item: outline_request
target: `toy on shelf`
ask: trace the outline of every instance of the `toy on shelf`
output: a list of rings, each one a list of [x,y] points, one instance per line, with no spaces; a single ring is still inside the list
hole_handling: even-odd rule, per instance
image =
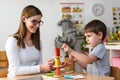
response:
[[[120,45],[120,31],[115,32],[115,33],[111,31],[106,37],[104,41],[105,44],[112,45]]]

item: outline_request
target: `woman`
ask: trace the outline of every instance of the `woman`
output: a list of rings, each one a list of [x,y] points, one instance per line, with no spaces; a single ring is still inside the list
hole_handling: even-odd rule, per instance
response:
[[[8,77],[13,77],[17,75],[33,74],[36,73],[44,72],[48,72],[55,69],[53,66],[54,65],[54,61],[51,61],[53,60],[47,62],[43,64],[42,63],[42,59],[40,43],[40,33],[39,28],[43,23],[42,19],[41,21],[42,14],[40,10],[36,7],[32,5],[28,5],[30,6],[26,6],[23,10],[21,15],[20,22],[19,26],[18,31],[8,38],[7,42],[6,43],[6,50],[9,64],[8,73]]]

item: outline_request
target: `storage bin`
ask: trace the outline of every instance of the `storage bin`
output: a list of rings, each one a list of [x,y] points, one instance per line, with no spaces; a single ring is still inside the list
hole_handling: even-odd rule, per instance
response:
[[[117,67],[119,67],[120,69],[120,57],[113,57],[111,58],[112,64],[112,66]]]

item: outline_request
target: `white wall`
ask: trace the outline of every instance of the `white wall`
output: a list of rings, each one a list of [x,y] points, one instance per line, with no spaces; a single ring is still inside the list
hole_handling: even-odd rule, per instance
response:
[[[44,22],[44,25],[40,27],[41,35],[42,44],[43,62],[44,62],[53,56],[54,56],[55,53],[54,48],[54,40],[57,35],[57,34],[61,34],[61,28],[57,26],[57,22],[60,21],[61,16],[60,13],[60,4],[58,3],[65,2],[81,2],[85,3],[85,10],[84,14],[85,20],[85,24],[89,22],[90,20],[95,19],[99,19],[103,21],[108,27],[112,27],[113,26],[112,21],[112,12],[111,7],[116,6],[120,7],[120,0],[2,0],[4,1],[0,1],[0,34],[0,50],[5,50],[5,44],[6,40],[8,37],[8,35],[15,33],[18,28],[20,15],[21,12],[24,7],[29,4],[32,4],[36,6],[41,10],[43,14],[43,18],[42,18]],[[105,9],[105,13],[103,15],[99,17],[95,17],[92,12],[92,5],[93,7],[94,3],[98,3],[96,2],[102,3],[104,5]]]

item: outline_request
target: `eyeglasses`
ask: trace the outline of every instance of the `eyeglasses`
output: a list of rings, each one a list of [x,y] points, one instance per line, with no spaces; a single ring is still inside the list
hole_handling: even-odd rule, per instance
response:
[[[32,25],[36,25],[39,24],[40,26],[43,25],[44,22],[42,21],[32,20],[30,21],[34,24]]]

